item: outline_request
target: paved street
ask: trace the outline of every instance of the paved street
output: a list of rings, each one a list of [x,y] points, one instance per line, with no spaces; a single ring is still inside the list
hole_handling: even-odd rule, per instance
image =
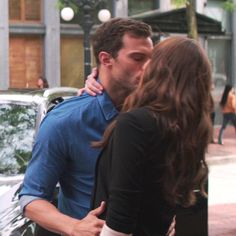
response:
[[[236,236],[236,137],[234,129],[232,127],[228,127],[225,133],[224,138],[224,145],[213,144],[209,146],[209,151],[207,159],[208,161],[210,170],[209,179],[208,220],[209,236]],[[218,134],[218,126],[215,131],[215,136],[219,135]]]

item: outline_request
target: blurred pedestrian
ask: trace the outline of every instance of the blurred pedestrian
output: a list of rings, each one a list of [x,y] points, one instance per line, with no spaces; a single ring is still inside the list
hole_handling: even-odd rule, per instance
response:
[[[212,125],[212,134],[211,143],[215,143],[214,138],[214,130],[215,116],[215,109],[214,100],[212,94],[211,95],[211,114],[210,114]],[[212,85],[211,90],[214,90],[214,85],[212,82]]]
[[[41,76],[38,78],[37,85],[37,87],[41,89],[45,88],[49,88],[49,85],[47,79]]]
[[[222,110],[223,116],[223,122],[219,132],[218,141],[218,142],[221,146],[223,143],[223,139],[222,141],[223,136],[223,132],[229,122],[231,122],[235,129],[235,133],[236,131],[236,100],[235,91],[231,84],[226,84],[221,98],[220,105]]]
[[[183,37],[169,37],[155,46],[151,59],[147,65],[141,82],[135,91],[126,99],[121,112],[117,119],[107,128],[101,141],[93,144],[97,147],[104,148],[98,160],[94,193],[94,198],[92,202],[92,208],[99,206],[101,201],[107,202],[107,209],[100,217],[106,221],[100,236],[126,236],[130,235],[137,236],[157,236],[166,235],[170,224],[175,214],[176,206],[180,204],[185,207],[192,206],[196,201],[196,188],[199,188],[201,194],[205,196],[204,184],[208,173],[208,169],[205,159],[205,154],[211,137],[212,129],[210,118],[211,106],[211,68],[206,53],[196,41]]]

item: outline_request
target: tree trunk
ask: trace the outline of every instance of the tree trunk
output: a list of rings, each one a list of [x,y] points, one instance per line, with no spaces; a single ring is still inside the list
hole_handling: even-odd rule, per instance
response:
[[[186,4],[186,12],[188,28],[188,37],[193,39],[198,40],[198,33],[197,24],[196,13],[195,0],[189,0]]]

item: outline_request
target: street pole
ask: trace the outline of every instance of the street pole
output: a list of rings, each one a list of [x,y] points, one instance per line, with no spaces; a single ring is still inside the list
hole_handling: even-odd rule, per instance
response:
[[[92,28],[94,24],[94,12],[98,7],[100,4],[104,3],[104,0],[79,0],[81,1],[77,1],[78,8],[82,15],[82,17],[80,17],[80,25],[83,30],[84,36],[83,42],[84,50],[84,82],[87,78],[87,77],[91,72],[91,59],[90,38],[90,33]],[[62,9],[61,14],[62,19],[68,21],[69,21],[74,17],[74,13],[72,9],[70,7],[66,6],[66,7]],[[98,19],[102,22],[104,22],[110,19],[110,12],[106,9],[101,9],[99,13],[100,13]],[[69,4],[69,1],[66,1],[67,5]]]
[[[85,5],[83,9],[84,11],[84,20],[82,24],[81,25],[82,28],[84,33],[84,38],[83,42],[84,48],[84,82],[87,78],[87,77],[91,72],[91,59],[90,40],[90,34],[92,27],[94,24],[93,20],[91,16],[91,8],[89,5]]]

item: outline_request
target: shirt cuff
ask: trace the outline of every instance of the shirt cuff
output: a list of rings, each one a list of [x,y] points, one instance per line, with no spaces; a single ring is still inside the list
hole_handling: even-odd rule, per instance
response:
[[[132,234],[128,234],[119,232],[114,230],[110,228],[105,224],[104,225],[101,232],[100,236],[132,236]]]
[[[35,200],[42,199],[42,198],[34,196],[24,195],[22,196],[21,196],[19,200],[21,211],[24,215],[24,213],[25,207],[30,203]]]

